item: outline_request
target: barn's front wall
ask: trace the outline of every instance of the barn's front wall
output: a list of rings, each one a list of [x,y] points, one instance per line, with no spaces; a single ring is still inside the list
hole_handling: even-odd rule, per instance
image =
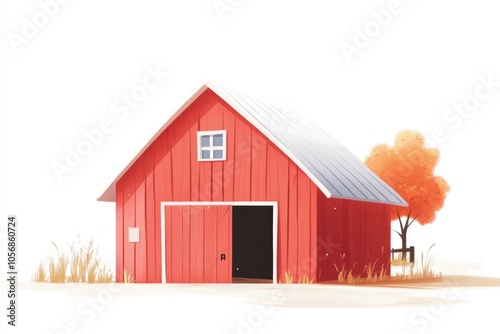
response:
[[[319,195],[324,196],[306,174],[277,147],[212,91],[207,89],[152,143],[116,184],[116,204],[117,258],[116,278],[118,282],[123,281],[125,269],[138,282],[161,282],[162,277],[160,225],[161,221],[160,202],[197,202],[272,201],[278,203],[278,216],[277,271],[278,281],[283,280],[286,272],[296,281],[301,277],[316,278],[317,270],[316,261],[318,232],[316,228],[318,210],[317,199]],[[197,131],[227,130],[227,161],[197,162]],[[136,243],[129,242],[127,232],[129,227],[137,227],[140,231],[140,241]],[[184,268],[190,263],[183,263]]]

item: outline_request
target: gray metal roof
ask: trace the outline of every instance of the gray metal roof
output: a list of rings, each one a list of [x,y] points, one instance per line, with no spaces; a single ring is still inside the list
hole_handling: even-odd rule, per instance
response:
[[[99,199],[105,201],[114,201],[114,188],[116,182],[159,134],[195,99],[208,88],[218,95],[263,133],[306,173],[328,198],[339,198],[406,206],[407,204],[396,192],[364,165],[364,163],[328,134],[307,120],[243,94],[214,83],[207,82],[174,114],[108,188]]]

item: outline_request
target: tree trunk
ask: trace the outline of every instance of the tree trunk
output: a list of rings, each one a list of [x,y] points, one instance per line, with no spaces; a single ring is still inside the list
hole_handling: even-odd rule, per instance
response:
[[[399,213],[400,212],[397,212],[399,220],[400,228],[401,232],[395,231],[401,237],[402,243],[402,260],[406,260],[407,256],[406,257],[407,239],[407,233],[408,229],[411,225],[417,218],[419,214],[419,213],[410,221],[411,212],[411,208],[406,217],[406,220],[404,226]]]
[[[404,228],[401,234],[402,244],[402,251],[403,249],[402,256],[402,260],[406,260],[407,252],[406,253],[407,243],[407,230],[408,229]]]

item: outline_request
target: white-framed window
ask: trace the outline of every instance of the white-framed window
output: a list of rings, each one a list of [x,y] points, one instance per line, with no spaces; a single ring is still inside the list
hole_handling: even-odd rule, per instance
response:
[[[198,161],[222,161],[226,160],[226,130],[219,130],[215,131],[198,131],[197,135],[198,151]]]

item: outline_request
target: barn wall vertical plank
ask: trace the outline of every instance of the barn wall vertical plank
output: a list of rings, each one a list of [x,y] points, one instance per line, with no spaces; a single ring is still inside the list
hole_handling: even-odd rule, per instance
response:
[[[317,200],[318,190],[317,186],[313,182],[309,180],[310,192],[310,202],[309,206],[310,208],[310,246],[309,255],[310,259],[309,264],[309,278],[314,280],[315,283],[317,280],[316,273],[317,275],[317,259],[318,261],[317,253],[318,219],[318,205]]]
[[[286,202],[281,202],[280,197],[280,190],[279,181],[282,174],[279,168],[279,157],[278,159],[279,152],[277,147],[269,142],[267,153],[267,177],[269,181],[267,189],[266,200],[278,202],[278,225],[277,252],[281,255],[277,257],[277,270],[278,280],[281,280],[281,274],[283,271],[283,255],[287,253],[281,250],[284,244],[286,247],[286,242],[282,238],[281,231],[284,224],[282,216],[280,213],[283,212],[282,206],[286,206]]]
[[[251,187],[251,196],[250,201],[257,201],[266,199],[267,177],[266,173],[267,147],[267,139],[263,138],[261,133],[256,129],[252,127],[251,134],[251,180],[253,180],[250,185]]]
[[[366,265],[379,265],[382,260],[380,256],[381,249],[376,249],[379,247],[375,247],[375,243],[378,243],[380,240],[380,232],[377,227],[378,223],[378,205],[374,203],[365,203],[364,227],[361,232],[361,238],[364,248]]]
[[[134,277],[136,277],[135,266],[135,244],[128,241],[128,232],[130,227],[135,227],[135,189],[136,191],[135,182],[135,165],[124,175],[124,184],[125,188],[124,197],[124,232],[125,236],[124,241],[124,270],[125,270]]]
[[[323,248],[325,263],[323,272],[326,280],[338,279],[338,269],[342,269],[344,248],[336,246],[338,245],[344,245],[344,237],[342,228],[344,224],[344,201],[340,199],[325,199],[324,215],[327,223],[326,230],[327,232],[323,235],[321,235],[321,244]]]
[[[358,206],[356,201],[345,201],[347,210],[348,219],[347,234],[347,238],[346,261],[346,265],[349,270],[352,270],[353,275],[356,275],[359,269],[360,264],[359,261],[358,248],[356,234],[358,222],[357,221],[358,218],[356,213],[359,212]]]
[[[190,162],[189,131],[188,118],[186,113],[182,113],[174,124],[172,124],[172,128],[174,135],[174,141],[172,144],[172,175],[177,175],[172,179],[173,183],[173,197],[179,201],[190,201],[191,186],[190,183],[191,179],[190,170]]]
[[[116,282],[123,282],[124,256],[124,197],[124,183],[122,178],[116,184],[116,276],[115,278]]]
[[[238,167],[236,174],[235,172],[234,195],[234,201],[249,201],[251,194],[251,184],[253,181],[251,178],[251,162],[252,158],[251,139],[251,129],[249,123],[239,115],[235,115],[236,120],[235,133],[235,162]]]
[[[357,213],[358,217],[358,223],[356,227],[357,242],[358,260],[357,260],[360,265],[359,269],[361,274],[366,271],[365,267],[369,262],[370,258],[374,255],[370,253],[368,245],[366,245],[366,229],[369,228],[367,221],[368,216],[370,208],[370,203],[362,202],[358,202],[360,208]],[[376,239],[378,235],[374,235],[373,238]]]
[[[318,258],[317,278],[318,282],[325,281],[333,279],[333,255],[329,248],[328,241],[332,238],[334,223],[331,215],[327,215],[327,211],[332,209],[323,193],[318,188],[317,193],[318,203],[317,234],[318,232],[317,241],[317,260]]]
[[[235,150],[236,145],[235,138],[235,117],[233,113],[228,108],[230,107],[225,103],[222,104],[223,108],[223,128],[227,130],[227,135],[226,142],[227,140],[226,151],[226,160],[223,164],[223,178],[222,182],[223,186],[223,201],[234,201],[234,178],[236,177],[237,165],[235,159]]]
[[[310,267],[311,255],[310,257],[311,227],[310,214],[311,210],[310,205],[310,183],[309,178],[303,171],[299,169],[297,175],[297,244],[298,278],[305,277],[311,278]]]
[[[212,208],[218,212],[217,235],[217,283],[232,283],[232,245],[231,243],[232,239],[231,234],[232,211],[230,206],[222,206],[217,206]],[[225,260],[221,259],[221,254],[225,254]]]
[[[203,275],[204,265],[203,261],[204,239],[204,223],[202,219],[203,218],[199,213],[198,207],[194,206],[189,206],[190,226],[190,258],[189,256],[190,264],[190,275],[189,282],[194,283],[203,283]]]
[[[383,227],[380,232],[383,246],[382,253],[382,258],[386,260],[381,263],[385,264],[384,269],[385,267],[387,271],[387,275],[391,275],[390,255],[391,255],[390,251],[391,247],[391,228],[390,209],[390,205],[379,205],[380,210],[379,223]]]
[[[288,257],[288,252],[289,242],[288,238],[289,220],[289,213],[290,203],[289,199],[290,195],[289,188],[289,159],[284,155],[275,147],[277,161],[278,177],[277,175],[278,198],[278,262],[280,266],[278,269],[278,278],[284,280],[285,271],[287,273],[289,264]]]
[[[324,237],[327,233],[327,225],[325,212],[326,212],[326,198],[318,188],[317,193],[317,223],[316,227],[317,231],[317,245],[316,254],[317,258],[316,279],[317,282],[321,282],[328,279],[325,271],[327,258],[327,251],[324,245]]]
[[[200,179],[199,190],[200,196],[199,194],[200,201],[212,201],[212,162],[205,162],[207,161],[199,162],[196,160],[199,166]],[[205,95],[199,98],[204,100],[203,108],[205,109],[199,110],[199,118],[200,116],[199,125],[200,131],[207,131],[209,127],[209,122],[210,115],[207,108],[210,104],[210,101],[205,102]]]
[[[169,249],[171,251],[172,257],[171,264],[172,262],[172,283],[178,283],[185,282],[184,277],[183,264],[184,266],[183,257],[188,254],[184,254],[183,243],[183,208],[180,206],[172,206],[171,209],[172,213],[171,224],[171,236],[172,236]]]
[[[223,161],[213,161],[212,164],[212,201],[223,201],[223,187],[222,183],[223,179]],[[215,104],[213,104],[209,111],[207,122],[208,130],[222,130],[223,115],[223,111],[219,102]],[[209,96],[210,100],[214,97]]]
[[[147,282],[147,262],[146,251],[147,247],[146,226],[145,220],[146,218],[145,204],[146,206],[145,195],[146,190],[145,183],[145,169],[144,160],[140,160],[136,165],[135,182],[135,225],[139,230],[139,242],[134,244],[135,248],[135,256],[134,254],[135,262],[135,281],[139,283],[143,283]]]
[[[278,184],[279,176],[280,172],[278,166],[278,156],[279,152],[277,147],[270,142],[267,149],[266,168],[266,176],[269,181],[266,190],[266,194],[265,198],[269,201],[279,201],[279,188]]]
[[[366,266],[371,262],[371,258],[376,254],[371,253],[371,249],[366,243],[366,230],[370,228],[370,224],[368,222],[368,215],[372,212],[372,208],[371,203],[363,202],[359,202],[361,209],[357,212],[359,212],[359,223],[356,230],[358,237],[358,250],[359,262],[361,263],[360,270],[362,270],[361,275],[366,274]],[[377,234],[373,235],[372,234],[373,240],[377,240]]]
[[[200,165],[197,161],[197,133],[199,130],[199,117],[200,103],[196,103],[190,107],[190,111],[186,113],[189,120],[189,149],[188,151],[190,159],[190,168],[191,172],[190,174],[191,182],[189,192],[189,201],[200,201],[200,195],[198,190],[200,187]]]
[[[174,188],[173,181],[174,179],[173,164],[174,166],[173,148],[176,142],[175,134],[174,131],[167,131],[163,137],[162,135],[161,145],[161,149],[164,162],[163,165],[165,178],[161,184],[163,190],[161,201],[173,201],[175,197],[174,196]]]
[[[205,230],[204,237],[204,283],[217,283],[217,233],[218,213],[214,206],[203,206],[202,208],[204,223]]]
[[[164,263],[166,274],[166,283],[174,282],[173,277],[173,245],[172,241],[173,237],[173,223],[172,225],[173,217],[173,211],[171,206],[165,206],[164,211],[165,209],[165,265]]]
[[[191,265],[190,263],[191,259],[190,246],[191,241],[190,239],[191,221],[190,210],[189,206],[179,206],[182,216],[181,220],[175,223],[181,225],[182,235],[182,278],[183,282],[190,282],[190,269]],[[174,235],[174,239],[175,237],[178,235]]]
[[[297,204],[298,196],[298,169],[296,165],[290,161],[289,164],[289,208],[288,215],[289,213],[288,226],[288,268],[289,274],[293,276],[295,281],[297,281],[298,269],[298,221],[297,213],[298,202]]]
[[[146,186],[145,195],[145,229],[143,237],[146,239],[147,282],[154,282],[158,283],[162,281],[157,281],[156,274],[158,265],[157,264],[157,256],[161,258],[160,253],[156,254],[156,237],[157,235],[155,229],[155,209],[156,207],[154,199],[154,172],[153,149],[151,147],[146,150],[144,157],[145,163],[145,188]],[[159,205],[158,210],[159,212]]]
[[[154,221],[148,223],[152,223],[152,227],[147,234],[152,235],[155,240],[156,268],[156,282],[161,282],[162,276],[162,265],[161,261],[162,257],[161,252],[161,219],[160,202],[167,200],[167,191],[168,187],[166,178],[171,176],[167,174],[167,165],[168,161],[165,155],[168,150],[167,143],[167,134],[164,132],[151,146],[152,150],[154,169],[153,176],[154,174],[154,196],[153,200],[154,204]]]

